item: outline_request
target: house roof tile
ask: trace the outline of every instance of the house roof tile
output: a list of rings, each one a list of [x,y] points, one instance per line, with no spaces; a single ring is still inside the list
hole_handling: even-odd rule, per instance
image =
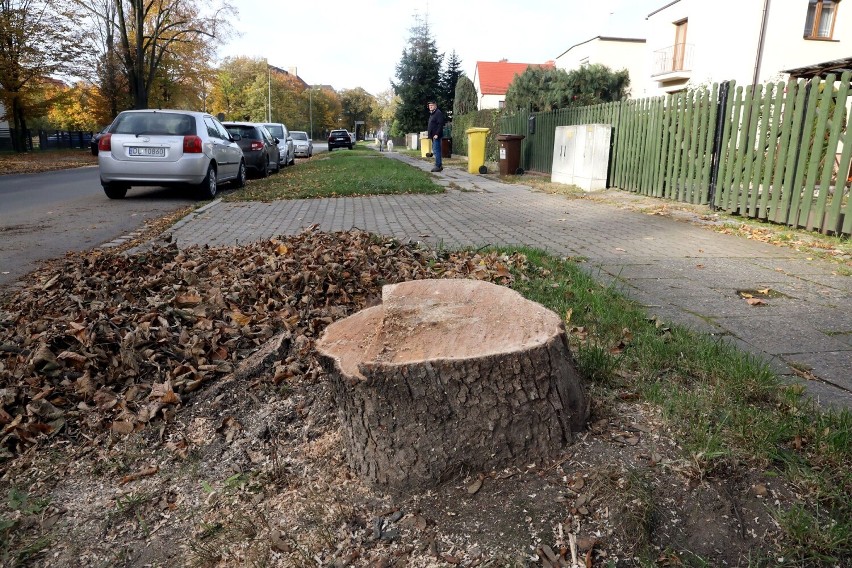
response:
[[[481,91],[483,95],[500,95],[506,93],[515,76],[523,73],[529,66],[534,65],[544,67],[555,67],[553,60],[542,64],[518,63],[511,63],[504,60],[498,62],[490,62],[478,61],[476,65],[476,73]]]

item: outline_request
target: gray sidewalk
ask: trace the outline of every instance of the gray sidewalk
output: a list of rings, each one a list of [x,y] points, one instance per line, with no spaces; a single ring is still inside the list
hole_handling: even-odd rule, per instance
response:
[[[239,244],[280,235],[293,235],[316,223],[324,232],[355,228],[446,248],[493,245],[528,245],[559,255],[584,258],[587,271],[604,284],[614,283],[623,293],[644,305],[649,314],[730,340],[745,350],[763,357],[781,374],[800,381],[791,368],[808,369],[816,379],[805,382],[809,392],[822,403],[852,408],[852,277],[834,275],[837,265],[810,259],[794,250],[715,232],[692,223],[630,211],[611,204],[542,193],[525,186],[506,184],[451,167],[434,176],[448,191],[439,195],[412,195],[233,203],[216,201],[181,220],[169,232],[179,246]],[[737,291],[768,289],[780,294],[762,306],[749,306]],[[394,153],[384,153],[385,158],[402,160],[427,172],[433,164]]]

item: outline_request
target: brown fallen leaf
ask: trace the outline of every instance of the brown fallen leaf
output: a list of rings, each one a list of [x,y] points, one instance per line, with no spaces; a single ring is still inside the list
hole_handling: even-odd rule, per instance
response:
[[[746,301],[749,305],[754,306],[768,305],[768,303],[763,300],[759,298],[755,298],[751,297],[746,299]]]
[[[273,549],[283,553],[288,553],[293,551],[293,548],[291,544],[285,540],[283,531],[278,530],[272,530],[270,534],[270,539]]]
[[[122,435],[128,435],[134,431],[134,423],[127,421],[114,421],[111,426],[111,429],[114,433]]]
[[[121,478],[120,483],[125,484],[139,479],[145,477],[151,476],[157,473],[159,470],[158,466],[154,465],[143,469],[134,473],[129,474]]]

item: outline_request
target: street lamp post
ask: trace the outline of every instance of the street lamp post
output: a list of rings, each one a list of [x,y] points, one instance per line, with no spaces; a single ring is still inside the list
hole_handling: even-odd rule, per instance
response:
[[[271,68],[267,61],[268,81],[268,101],[267,118],[267,122],[272,122],[271,113]]]
[[[313,139],[313,131],[312,108],[312,97],[313,87],[310,87],[309,92],[309,111],[310,133],[310,138]]]

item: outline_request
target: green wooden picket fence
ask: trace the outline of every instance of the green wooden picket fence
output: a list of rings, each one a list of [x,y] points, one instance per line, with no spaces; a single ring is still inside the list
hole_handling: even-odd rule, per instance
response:
[[[639,194],[710,206],[735,214],[832,234],[852,235],[852,204],[849,175],[852,158],[852,131],[849,127],[850,73],[846,72],[838,79],[833,73],[822,80],[794,80],[774,84],[740,87],[733,82],[667,96],[535,113],[535,133],[528,132],[530,112],[504,116],[500,122],[500,133],[526,134],[521,150],[521,168],[547,174],[551,172],[556,127],[587,124],[610,124],[613,128],[608,185]]]

